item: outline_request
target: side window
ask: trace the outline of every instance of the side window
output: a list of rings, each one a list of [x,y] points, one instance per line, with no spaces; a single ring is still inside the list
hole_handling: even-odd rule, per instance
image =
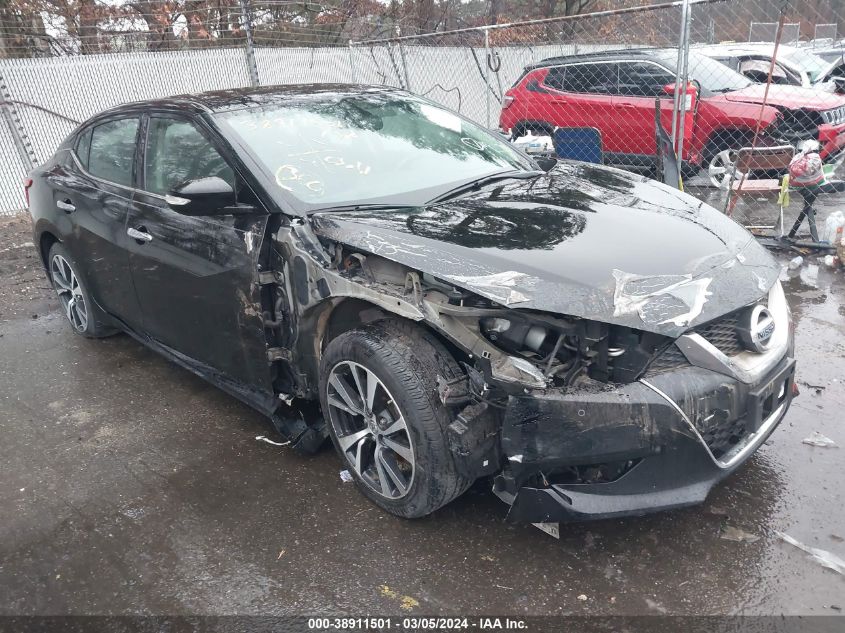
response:
[[[675,83],[674,75],[668,71],[654,64],[638,62],[622,62],[619,66],[619,94],[626,96],[651,97],[664,96],[663,87],[670,83]]]
[[[87,170],[93,175],[108,181],[128,186],[133,186],[133,167],[136,148],[136,138],[139,122],[137,118],[115,120],[100,124],[92,129]]]
[[[149,124],[144,162],[145,190],[162,195],[166,194],[185,181],[214,176],[218,176],[235,187],[234,172],[205,136],[197,128],[193,123],[178,119],[152,117]]]
[[[602,94],[616,94],[617,82],[617,63],[591,63],[572,65],[567,67],[564,80],[564,88],[565,92]]]
[[[564,85],[565,67],[555,67],[549,69],[543,83],[547,86],[553,89],[563,91],[564,89]]]
[[[75,152],[80,162],[85,169],[88,168],[90,148],[91,145],[92,129],[88,128],[78,137]]]

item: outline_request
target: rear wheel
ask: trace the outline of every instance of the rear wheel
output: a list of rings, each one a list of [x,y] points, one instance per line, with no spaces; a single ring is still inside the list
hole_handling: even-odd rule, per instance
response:
[[[444,347],[429,333],[413,325],[395,321],[383,321],[361,329],[345,333],[330,342],[321,361],[320,398],[333,443],[362,493],[380,507],[397,516],[414,518],[426,515],[457,497],[471,485],[472,481],[460,475],[447,441],[446,428],[455,414],[439,401],[435,377],[454,378],[460,375],[460,369]]]
[[[48,256],[48,262],[50,277],[65,316],[76,333],[88,337],[95,338],[107,336],[115,332],[104,323],[104,315],[94,303],[80,275],[78,266],[65,247],[61,243],[57,242],[51,246]]]

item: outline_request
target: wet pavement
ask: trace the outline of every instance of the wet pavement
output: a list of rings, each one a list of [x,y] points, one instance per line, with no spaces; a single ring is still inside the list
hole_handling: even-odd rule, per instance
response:
[[[505,508],[481,482],[451,505],[422,520],[404,521],[379,511],[339,477],[340,462],[329,448],[309,459],[254,439],[271,433],[262,416],[125,336],[90,341],[70,333],[29,246],[28,221],[0,219],[0,461],[3,473],[0,494],[0,614],[460,614],[839,614],[845,606],[845,577],[823,567],[777,537],[776,530],[845,558],[845,306],[845,272],[828,269],[812,255],[784,282],[797,324],[798,382],[802,392],[778,430],[753,459],[714,491],[702,506],[647,517],[562,526],[559,542],[530,526],[504,523]],[[816,430],[841,446],[820,449],[801,443]],[[730,526],[757,537],[753,542],[734,542],[719,537]],[[842,196],[820,203],[820,225],[828,211],[845,207]]]

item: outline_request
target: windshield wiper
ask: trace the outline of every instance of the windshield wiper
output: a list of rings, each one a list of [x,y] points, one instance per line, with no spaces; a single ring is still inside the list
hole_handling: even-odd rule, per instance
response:
[[[462,184],[430,200],[427,204],[434,204],[457,196],[465,192],[478,189],[486,185],[499,180],[516,179],[534,179],[547,173],[540,170],[514,170],[512,171],[500,172],[472,180]]]
[[[376,203],[364,203],[362,204],[346,204],[319,208],[311,210],[309,213],[335,212],[356,211],[387,210],[417,209],[423,205]]]

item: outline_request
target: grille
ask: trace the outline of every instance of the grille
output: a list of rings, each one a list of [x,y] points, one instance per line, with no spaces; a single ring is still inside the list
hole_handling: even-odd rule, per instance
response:
[[[822,117],[825,123],[837,125],[845,122],[845,105],[834,109],[828,110],[822,112]]]
[[[649,374],[661,373],[674,370],[683,367],[691,366],[689,362],[677,346],[673,343],[652,362],[648,369]]]
[[[739,311],[693,329],[692,332],[699,334],[729,358],[743,352],[744,348],[737,331]],[[677,346],[672,344],[657,357],[648,368],[648,374],[661,373],[690,366],[689,362]]]
[[[720,458],[744,438],[748,433],[744,416],[734,420],[727,419],[727,411],[718,411],[712,413],[704,419],[696,419],[695,425],[702,438],[716,458]]]
[[[729,357],[736,355],[743,351],[744,349],[737,331],[738,323],[738,316],[736,312],[717,320],[694,329],[693,331],[700,335],[724,354]]]

